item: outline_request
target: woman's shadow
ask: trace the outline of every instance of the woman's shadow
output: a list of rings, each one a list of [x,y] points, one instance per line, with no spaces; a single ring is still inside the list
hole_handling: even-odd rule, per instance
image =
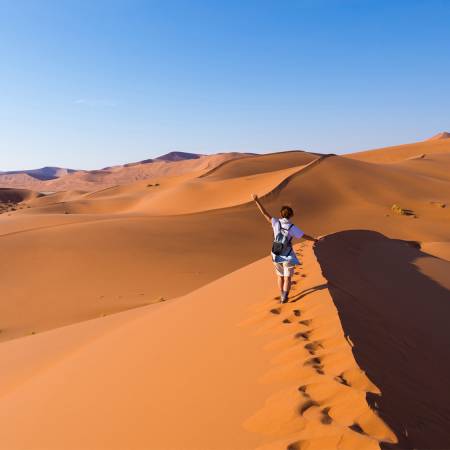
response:
[[[290,303],[294,303],[299,301],[308,295],[314,292],[326,289],[328,289],[328,284],[324,283],[304,290],[298,294],[295,295],[290,297],[289,302]]]

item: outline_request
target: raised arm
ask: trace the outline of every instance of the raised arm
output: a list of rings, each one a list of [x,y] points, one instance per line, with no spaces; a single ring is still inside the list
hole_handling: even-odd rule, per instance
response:
[[[252,194],[252,198],[255,202],[258,208],[267,221],[271,223],[271,217],[270,215],[262,205],[257,195],[256,194]]]

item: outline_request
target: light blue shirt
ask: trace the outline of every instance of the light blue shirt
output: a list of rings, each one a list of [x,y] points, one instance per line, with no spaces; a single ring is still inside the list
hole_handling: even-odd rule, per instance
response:
[[[305,233],[293,224],[290,228],[291,223],[288,219],[284,218],[279,219],[273,217],[271,219],[272,229],[273,227],[274,239],[280,231],[280,225],[286,230],[290,227],[288,234],[288,238],[295,238],[300,239]],[[293,249],[290,254],[286,256],[278,255],[271,253],[273,261],[277,263],[287,262],[291,262],[293,264],[300,264],[296,254]]]

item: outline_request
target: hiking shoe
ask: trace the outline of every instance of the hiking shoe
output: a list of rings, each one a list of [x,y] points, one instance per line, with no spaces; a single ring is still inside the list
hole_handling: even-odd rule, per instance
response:
[[[280,299],[280,303],[283,304],[288,302],[288,298],[287,297],[285,298],[281,297]]]

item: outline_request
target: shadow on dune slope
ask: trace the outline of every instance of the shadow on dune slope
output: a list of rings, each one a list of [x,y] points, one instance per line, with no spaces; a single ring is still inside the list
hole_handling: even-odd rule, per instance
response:
[[[400,443],[383,448],[408,449],[450,449],[450,325],[450,263],[423,253],[415,246],[408,242],[390,239],[377,232],[362,230],[349,230],[330,235],[317,244],[315,251],[341,319],[344,330],[354,344],[353,351],[359,365],[382,391],[381,397],[373,396],[369,401],[396,433]]]

